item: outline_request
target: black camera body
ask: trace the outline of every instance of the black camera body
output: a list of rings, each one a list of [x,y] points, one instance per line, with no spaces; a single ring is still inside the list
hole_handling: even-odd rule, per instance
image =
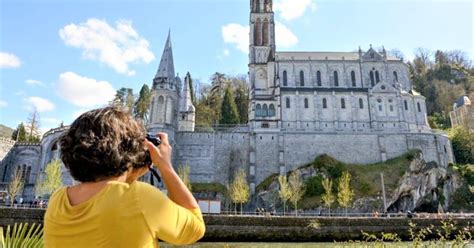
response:
[[[146,139],[150,142],[154,144],[154,145],[158,147],[161,143],[161,141],[159,137],[155,135],[148,133],[146,135]],[[145,164],[149,166],[152,165],[152,162],[150,154],[148,150],[146,151],[145,160]]]

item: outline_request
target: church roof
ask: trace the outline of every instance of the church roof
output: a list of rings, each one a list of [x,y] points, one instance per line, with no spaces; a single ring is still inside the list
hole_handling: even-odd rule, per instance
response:
[[[316,52],[318,51],[312,52],[292,52],[286,51],[278,52],[277,50],[276,55],[276,61],[297,60],[342,60],[347,60],[349,61],[354,60],[359,60],[359,52]],[[388,55],[387,60],[400,61],[400,59],[395,58]]]
[[[175,77],[175,73],[173,56],[170,32],[169,33],[167,39],[161,59],[159,67],[157,72],[155,78],[167,78],[172,79]]]
[[[326,60],[326,58],[329,60],[342,60],[343,58],[346,60],[358,60],[359,58],[359,53],[357,52],[276,52],[276,56],[278,61],[287,60]]]

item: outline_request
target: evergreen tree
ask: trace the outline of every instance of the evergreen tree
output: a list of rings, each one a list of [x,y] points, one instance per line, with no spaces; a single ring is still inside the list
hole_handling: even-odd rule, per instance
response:
[[[129,88],[125,88],[123,87],[118,90],[117,91],[115,97],[110,104],[111,105],[119,107],[123,107],[125,108],[131,113],[133,112],[133,108],[135,103],[135,97],[133,93],[133,89]]]
[[[17,127],[17,128],[12,134],[12,139],[19,142],[27,142],[26,130],[24,125],[22,121]]]
[[[148,117],[147,114],[149,109],[151,105],[151,98],[152,94],[150,89],[147,84],[144,84],[141,89],[137,100],[135,103],[134,109],[134,113],[135,117],[142,120],[146,123]]]
[[[222,103],[221,109],[221,113],[220,124],[239,124],[240,120],[237,108],[234,97],[232,91],[230,87],[227,87],[225,91],[224,99]]]
[[[249,98],[249,89],[245,80],[246,79],[234,78],[235,96],[235,101],[237,106],[238,112],[239,113],[240,123],[245,124],[248,122],[248,118]]]

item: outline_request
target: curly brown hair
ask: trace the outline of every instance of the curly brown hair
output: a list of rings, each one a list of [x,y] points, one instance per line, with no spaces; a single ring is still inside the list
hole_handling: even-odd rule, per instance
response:
[[[143,126],[138,123],[128,112],[122,110],[117,107],[106,107],[99,109],[91,110],[78,117],[72,124],[67,132],[60,138],[61,154],[61,158],[75,180],[82,182],[94,182],[121,175],[132,166],[136,168],[146,166],[143,161],[145,161],[146,151],[144,147],[145,133]]]

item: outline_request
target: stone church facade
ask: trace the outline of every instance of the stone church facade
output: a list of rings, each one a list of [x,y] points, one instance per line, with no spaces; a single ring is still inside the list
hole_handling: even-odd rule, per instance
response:
[[[343,162],[361,164],[380,162],[400,155],[412,149],[422,150],[425,161],[433,161],[444,166],[453,161],[452,148],[447,135],[430,130],[427,120],[425,98],[412,89],[407,66],[402,60],[390,57],[385,51],[379,52],[370,47],[367,51],[349,52],[281,52],[276,50],[274,13],[271,0],[250,0],[250,21],[249,74],[250,92],[249,121],[248,125],[217,131],[207,132],[195,131],[195,109],[191,100],[188,78],[183,82],[175,74],[171,40],[168,36],[158,70],[152,82],[152,105],[150,110],[148,128],[149,132],[164,131],[169,134],[174,150],[174,165],[189,164],[191,169],[191,182],[216,183],[228,184],[237,168],[243,168],[246,172],[252,190],[267,177],[276,173],[281,174],[312,161],[318,155],[327,154]],[[3,182],[8,182],[11,171],[19,166],[31,166],[30,182],[40,175],[51,158],[57,157],[57,140],[64,127],[47,133],[40,144],[16,144],[2,162],[0,172]]]

